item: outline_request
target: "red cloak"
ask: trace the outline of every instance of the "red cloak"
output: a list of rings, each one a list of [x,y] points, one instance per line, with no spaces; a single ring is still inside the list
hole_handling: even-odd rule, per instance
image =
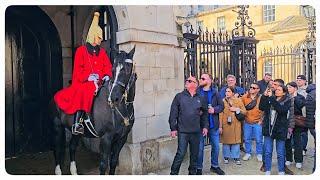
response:
[[[109,58],[103,48],[100,48],[98,56],[94,53],[90,54],[87,49],[85,45],[79,47],[76,51],[75,55],[73,73],[72,80],[72,84],[68,87],[61,90],[56,93],[54,97],[54,100],[58,107],[63,110],[67,114],[74,114],[77,110],[82,110],[86,112],[91,112],[94,95],[96,88],[93,81],[89,81],[87,80],[90,74],[95,73],[99,75],[99,85],[102,81],[102,78],[107,74],[111,79],[112,75],[112,66]]]

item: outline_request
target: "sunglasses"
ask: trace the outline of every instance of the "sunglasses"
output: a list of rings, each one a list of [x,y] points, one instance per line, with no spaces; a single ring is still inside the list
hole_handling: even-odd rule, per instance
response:
[[[188,79],[187,78],[186,82],[191,83],[191,82],[196,83],[195,81]]]
[[[255,90],[260,88],[252,87],[251,85],[250,89],[254,89]]]
[[[201,80],[205,81],[207,79],[205,78],[201,78]]]

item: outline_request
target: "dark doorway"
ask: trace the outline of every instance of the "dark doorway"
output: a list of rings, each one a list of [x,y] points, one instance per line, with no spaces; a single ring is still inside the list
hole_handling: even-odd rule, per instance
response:
[[[6,118],[5,123],[5,156],[10,157],[25,154],[46,151],[50,150],[52,132],[51,131],[51,121],[48,116],[48,105],[54,93],[58,90],[62,88],[62,68],[61,45],[60,39],[57,30],[49,17],[37,6],[11,6],[6,9],[5,26],[5,103],[6,110],[5,111]]]
[[[102,27],[103,33],[103,40],[101,46],[106,50],[108,55],[113,63],[113,61],[115,54],[114,50],[116,50],[118,49],[118,45],[116,43],[116,33],[118,30],[118,25],[115,13],[113,8],[114,7],[110,5],[108,6],[101,6],[99,9],[99,11],[101,15],[99,19],[99,26]]]

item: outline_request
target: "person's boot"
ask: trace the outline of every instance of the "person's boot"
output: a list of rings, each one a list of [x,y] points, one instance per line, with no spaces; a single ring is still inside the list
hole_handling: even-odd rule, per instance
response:
[[[76,135],[80,134],[84,134],[84,127],[82,123],[81,121],[80,123],[80,118],[82,118],[83,112],[81,111],[77,111],[74,116],[74,121],[71,130],[72,128],[72,134]]]
[[[292,171],[285,165],[285,174],[292,175],[294,175],[294,172]]]
[[[197,175],[202,175],[202,169],[197,169],[196,174]]]

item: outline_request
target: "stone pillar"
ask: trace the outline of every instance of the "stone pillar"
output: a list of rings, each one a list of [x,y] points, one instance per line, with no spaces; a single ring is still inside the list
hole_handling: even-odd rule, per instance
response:
[[[183,48],[178,46],[177,34],[173,6],[114,6],[120,28],[117,34],[117,42],[121,49],[128,51],[136,44],[136,51],[133,59],[136,64],[136,70],[138,77],[136,88],[136,96],[134,104],[135,108],[135,116],[136,120],[127,142],[120,154],[118,174],[146,174],[171,165],[176,149],[176,141],[168,137],[170,131],[168,121],[171,103],[176,93],[182,91],[184,82],[183,67]]]

